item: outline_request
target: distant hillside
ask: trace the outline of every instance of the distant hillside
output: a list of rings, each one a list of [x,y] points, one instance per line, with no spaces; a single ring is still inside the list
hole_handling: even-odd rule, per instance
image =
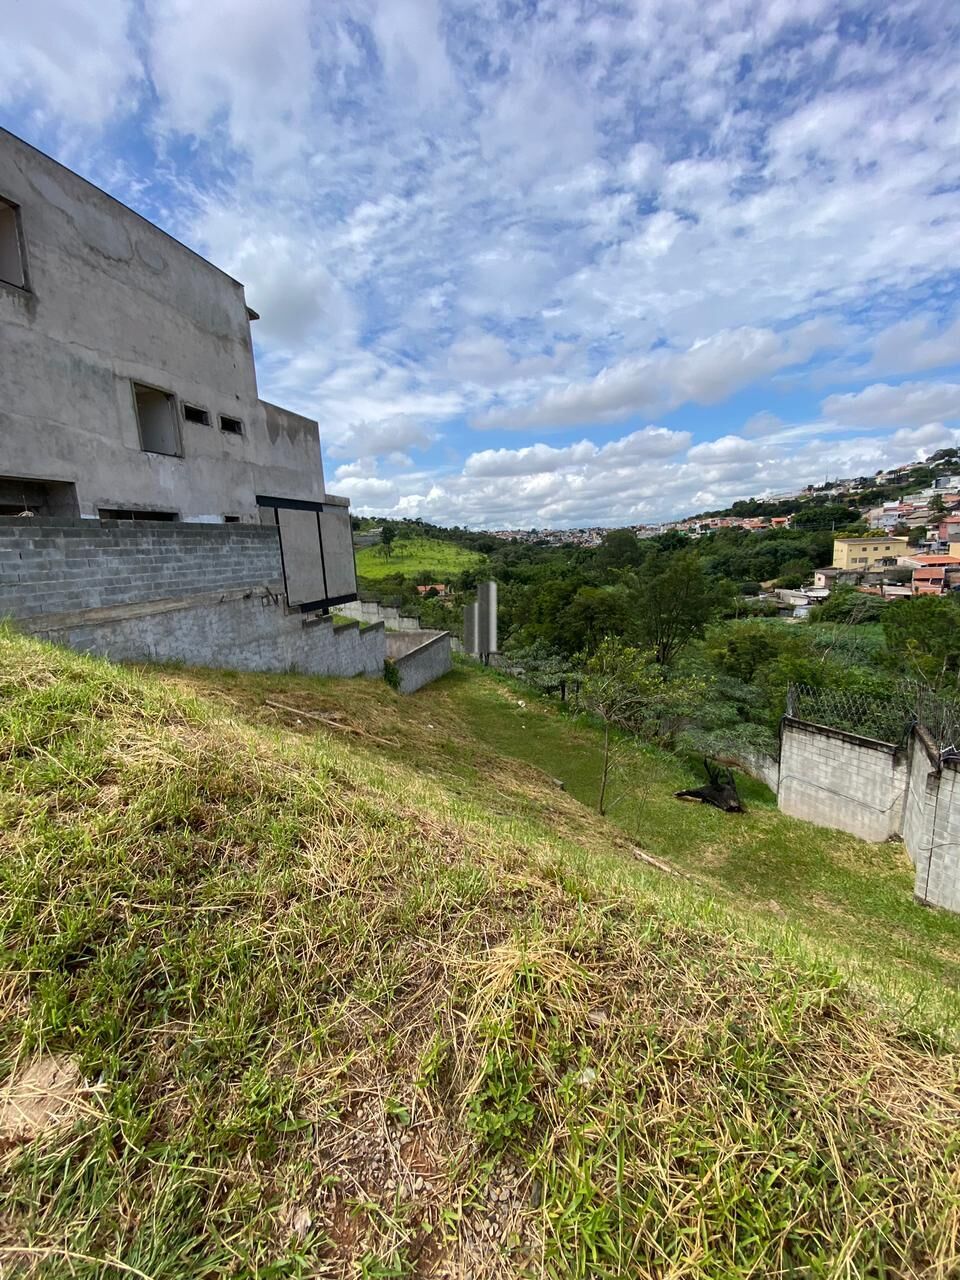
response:
[[[385,549],[380,542],[359,548],[356,554],[357,573],[360,578],[375,580],[399,574],[409,578],[428,573],[442,583],[447,577],[481,566],[486,558],[483,554],[465,548],[453,542],[434,538],[400,536],[392,543],[389,555],[384,554]]]

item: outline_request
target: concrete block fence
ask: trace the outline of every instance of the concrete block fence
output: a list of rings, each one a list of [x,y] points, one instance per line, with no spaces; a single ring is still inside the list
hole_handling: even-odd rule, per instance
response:
[[[915,869],[915,897],[922,902],[960,912],[960,759],[943,758],[922,726],[915,727],[904,745],[895,745],[788,717],[782,722],[778,806],[788,814],[876,842],[901,835]]]
[[[241,670],[344,676],[382,674],[385,648],[383,623],[363,628],[358,622],[337,625],[331,618],[310,618],[287,610],[283,602],[280,545],[275,526],[134,521],[17,520],[3,517],[0,521],[0,617],[11,617],[21,629],[71,648],[120,660],[168,661]]]

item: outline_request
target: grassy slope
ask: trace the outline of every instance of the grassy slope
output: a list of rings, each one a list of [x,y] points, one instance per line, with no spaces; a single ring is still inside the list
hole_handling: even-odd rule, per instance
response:
[[[611,818],[649,852],[702,879],[725,899],[769,917],[782,919],[850,969],[855,967],[900,1003],[911,1003],[935,1020],[947,1019],[960,1025],[960,917],[920,906],[913,898],[914,869],[901,842],[872,845],[841,833],[789,818],[778,811],[772,794],[762,785],[740,775],[738,782],[749,812],[734,817],[706,807],[677,803],[673,792],[699,783],[683,762],[654,749],[640,747],[626,753],[615,785]],[[474,675],[452,694],[439,687],[434,697],[455,697],[458,710],[476,736],[503,753],[540,765],[562,779],[570,793],[588,805],[596,805],[601,761],[598,733],[587,723],[559,713],[556,704],[537,698],[518,685],[508,699],[502,677]]]
[[[944,1276],[958,1266],[958,1059],[883,1011],[782,936],[779,921],[739,923],[694,884],[644,868],[631,857],[631,841],[517,758],[525,719],[498,745],[499,721],[514,714],[501,682],[460,673],[418,698],[402,700],[380,683],[174,673],[143,677],[0,634],[0,860],[5,981],[0,1008],[1,1079],[41,1052],[74,1056],[91,1088],[73,1124],[0,1154],[0,1262],[22,1274],[92,1277],[335,1276]],[[585,727],[559,725],[544,764],[556,775],[584,750]],[[383,741],[317,728],[308,713],[339,714]],[[715,820],[704,810],[678,807],[687,822]],[[558,718],[538,708],[547,735]]]
[[[409,577],[428,572],[436,575],[438,581],[482,564],[485,558],[482,554],[465,549],[454,543],[424,538],[396,538],[389,558],[383,556],[379,545],[362,548],[357,552],[356,559],[358,576],[365,579],[378,579],[399,573]]]

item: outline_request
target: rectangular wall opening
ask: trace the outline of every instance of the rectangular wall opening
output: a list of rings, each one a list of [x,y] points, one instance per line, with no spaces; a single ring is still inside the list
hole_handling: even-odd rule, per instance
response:
[[[200,407],[184,403],[182,407],[184,419],[189,422],[207,426],[211,425],[210,413],[205,409]]]
[[[48,516],[73,519],[79,519],[79,506],[75,484],[69,482],[40,480],[0,476],[0,516]]]
[[[175,512],[117,508],[98,508],[98,515],[101,520],[136,520],[159,521],[179,521],[179,515]]]
[[[237,418],[225,415],[220,415],[220,429],[227,433],[238,435],[242,435],[243,429],[241,420]]]
[[[19,212],[18,207],[0,196],[0,281],[22,289],[27,289],[27,282]]]
[[[133,387],[140,433],[141,447],[144,451],[173,456],[180,456],[182,452],[179,432],[172,395],[159,389],[135,383]]]

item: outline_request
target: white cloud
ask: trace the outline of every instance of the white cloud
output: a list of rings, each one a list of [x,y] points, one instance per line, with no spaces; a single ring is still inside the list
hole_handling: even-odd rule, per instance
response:
[[[347,432],[339,436],[328,448],[331,455],[337,457],[354,457],[361,460],[400,454],[400,466],[406,463],[405,451],[411,448],[425,449],[433,442],[433,436],[415,416],[396,415],[387,419],[359,422],[351,426]]]
[[[464,465],[464,475],[469,476],[503,476],[542,475],[575,467],[588,463],[595,467],[611,467],[624,463],[636,463],[675,455],[690,445],[691,437],[688,432],[674,432],[658,427],[650,426],[600,447],[587,439],[560,449],[541,444],[515,450],[507,449],[487,450],[470,454]]]
[[[477,420],[478,427],[558,427],[613,421],[653,409],[668,410],[688,402],[704,405],[715,404],[740,388],[784,368],[806,362],[819,345],[833,342],[832,329],[822,325],[803,326],[780,335],[768,329],[745,328],[721,332],[696,342],[685,351],[658,350],[647,356],[628,360],[604,369],[588,382],[554,388],[533,406],[493,411]]]
[[[118,112],[125,112],[136,106],[143,76],[141,66],[129,33],[135,10],[130,0],[97,0],[96,5],[80,0],[47,0],[42,4],[7,5],[0,49],[0,105],[29,104],[43,121],[62,116],[77,126],[100,126]]]
[[[880,10],[853,0],[736,0],[706,8],[692,0],[648,0],[611,4],[553,0],[508,17],[498,0],[217,0],[49,1],[19,8],[0,50],[0,104],[60,156],[103,126],[103,149],[84,170],[116,175],[117,191],[243,280],[262,319],[254,328],[263,394],[321,420],[324,447],[359,503],[485,524],[523,514],[541,524],[638,511],[668,514],[845,467],[861,472],[924,446],[888,427],[924,430],[957,414],[951,383],[861,387],[865,380],[960,364],[960,320],[949,319],[960,212],[958,16],[946,6],[910,0]],[[714,439],[689,446],[628,429],[686,406],[675,422]],[[475,451],[467,423],[513,429],[519,448]],[[555,427],[589,437],[554,449],[537,437]],[[831,394],[817,420],[813,381],[829,371]],[[627,422],[619,442],[590,426]],[[724,404],[750,386],[750,406]]]
[[[897,373],[914,372],[960,364],[960,317],[943,327],[938,326],[934,318],[927,314],[920,314],[891,325],[875,336],[872,343],[873,353],[867,372]]]
[[[874,384],[859,392],[832,395],[823,401],[822,408],[824,414],[842,423],[866,427],[875,426],[919,425],[940,419],[960,419],[960,384],[908,382],[893,386],[883,383]]]

